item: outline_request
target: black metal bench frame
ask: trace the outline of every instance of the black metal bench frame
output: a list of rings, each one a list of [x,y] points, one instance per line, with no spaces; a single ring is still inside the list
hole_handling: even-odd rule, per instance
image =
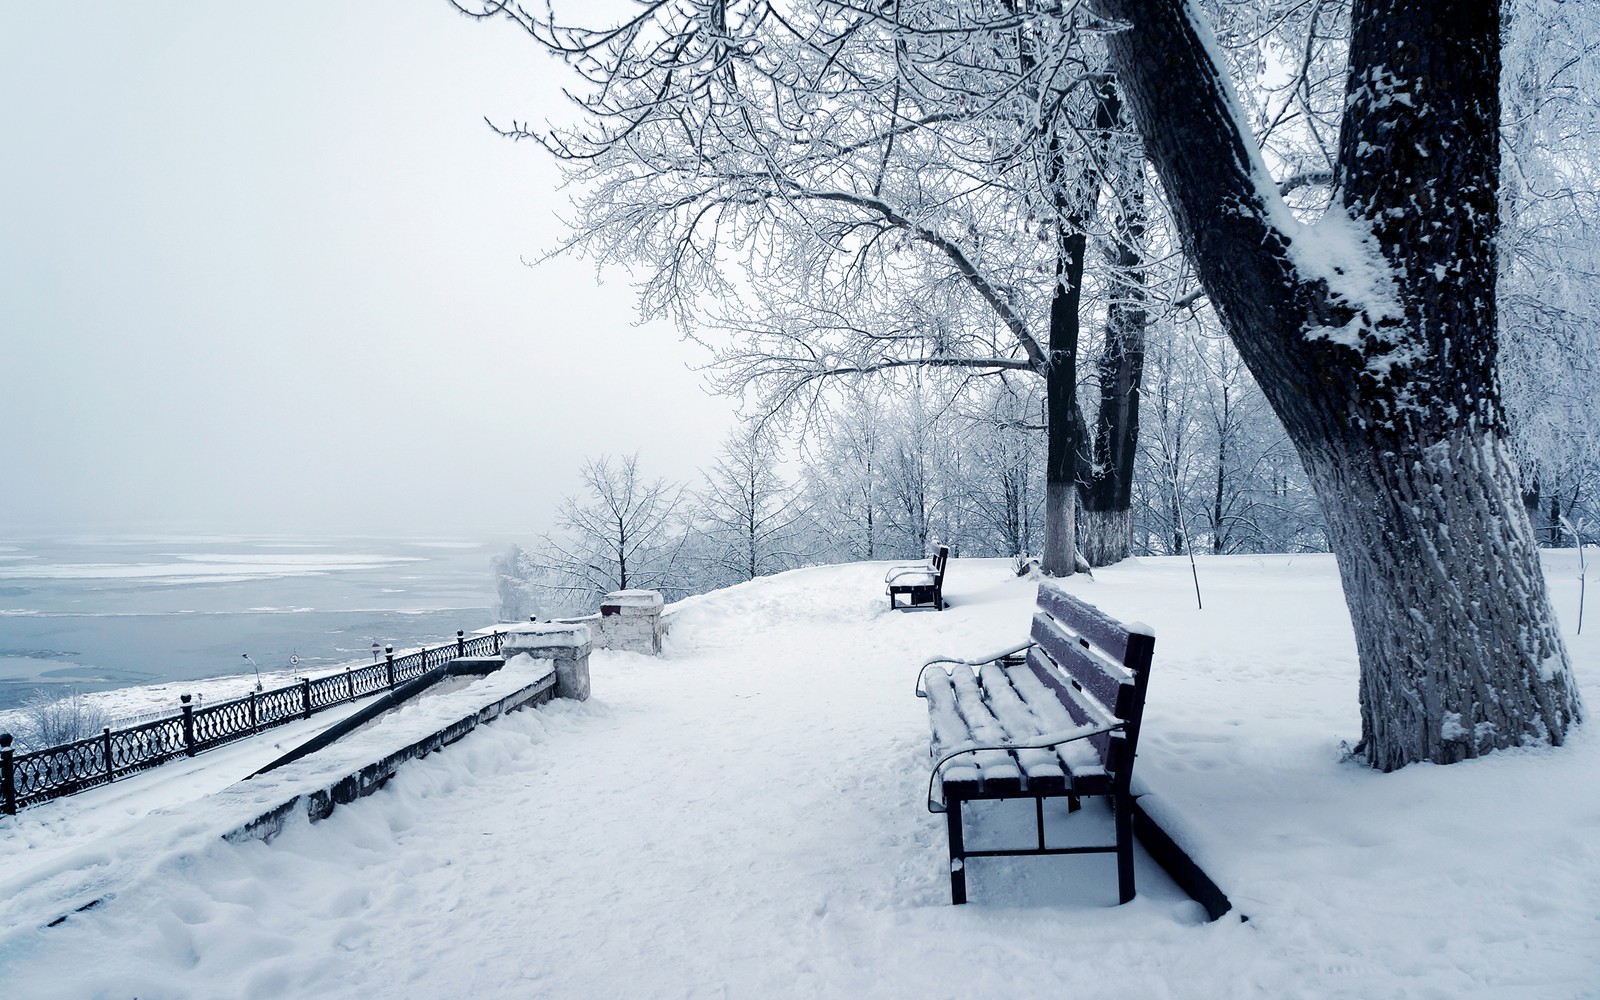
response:
[[[942,587],[950,548],[941,544],[928,562],[891,567],[885,578],[890,610],[902,610],[930,604],[935,610],[943,610],[946,606],[942,597]],[[897,577],[917,577],[931,576],[932,583],[895,583]],[[897,595],[905,595],[907,602],[904,606],[897,603]]]
[[[1047,581],[1041,584],[1030,642],[977,660],[934,658],[918,674],[917,695],[929,699],[936,760],[929,778],[929,812],[945,814],[949,846],[952,904],[967,902],[965,860],[978,857],[1116,853],[1119,897],[1124,904],[1134,898],[1132,772],[1155,638],[1147,627],[1125,625]],[[1034,697],[1028,708],[1058,719],[1070,719],[1075,726],[1008,733],[1001,740],[962,740],[939,755],[940,711],[968,708],[977,716],[989,711],[994,693],[983,688],[981,668],[992,663],[1007,686],[1018,683]],[[965,846],[961,804],[971,800],[1034,799],[1037,830],[1036,847],[969,851]],[[1114,814],[1115,842],[1108,845],[1046,847],[1044,800],[1064,796],[1073,812],[1087,796],[1104,797]],[[947,666],[951,703],[932,697],[927,685],[930,668]],[[1061,749],[1087,739],[1098,765],[1082,766],[1084,754],[1061,754]],[[974,703],[973,689],[957,683],[954,671],[971,670],[982,705]],[[998,724],[998,713],[985,720],[962,715],[961,722],[969,731]],[[976,763],[986,757],[1001,764],[986,777]],[[1036,752],[1053,750],[1055,769]],[[1066,715],[1049,708],[1048,697],[1053,696]],[[1026,760],[1018,751],[1034,751]],[[1004,767],[1007,756],[1015,768]]]

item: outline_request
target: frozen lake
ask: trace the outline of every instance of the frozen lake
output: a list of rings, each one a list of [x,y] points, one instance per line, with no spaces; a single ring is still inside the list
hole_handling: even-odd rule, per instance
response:
[[[188,535],[0,538],[0,710],[15,706],[37,689],[96,691],[132,685],[251,672],[245,653],[264,671],[318,674],[354,659],[371,660],[372,644],[406,647],[435,643],[493,622],[496,601],[490,561],[501,547],[491,542],[442,539],[403,540],[360,537],[310,538],[286,536]]]

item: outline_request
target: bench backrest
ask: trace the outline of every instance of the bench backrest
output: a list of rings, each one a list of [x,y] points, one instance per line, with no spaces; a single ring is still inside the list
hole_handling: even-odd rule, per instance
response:
[[[936,579],[942,578],[948,558],[949,550],[948,546],[939,545],[931,561],[933,573]]]
[[[1154,640],[1152,631],[1141,625],[1125,625],[1086,602],[1067,593],[1049,580],[1040,584],[1027,665],[1053,693],[1078,724],[1103,724],[1118,719],[1125,724],[1121,732],[1094,736],[1089,740],[1119,791],[1126,791],[1143,711]]]

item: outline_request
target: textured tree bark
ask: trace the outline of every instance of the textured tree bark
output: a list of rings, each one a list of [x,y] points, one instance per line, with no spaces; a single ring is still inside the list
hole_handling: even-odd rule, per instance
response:
[[[1084,512],[1078,535],[1080,553],[1091,567],[1109,565],[1127,558],[1130,552],[1132,480],[1137,444],[1139,402],[1144,360],[1145,312],[1142,306],[1142,286],[1130,281],[1126,297],[1138,296],[1138,300],[1113,302],[1108,309],[1105,350],[1099,362],[1100,398],[1092,444],[1092,458],[1080,472],[1080,493]],[[1131,278],[1143,278],[1131,251],[1119,251],[1119,264],[1129,264],[1122,271]]]
[[[1086,501],[1077,527],[1079,553],[1091,567],[1111,565],[1128,557],[1131,546],[1132,510],[1127,506],[1103,510],[1091,509]]]
[[[1077,487],[1080,419],[1076,394],[1079,311],[1086,239],[1080,225],[1064,229],[1058,250],[1058,279],[1051,303],[1049,364],[1046,373],[1047,441],[1044,550],[1040,569],[1049,576],[1064,577],[1077,572],[1076,523]]]
[[[1328,451],[1306,466],[1319,495],[1339,497],[1327,516],[1331,543],[1336,551],[1362,663],[1360,702],[1366,755],[1373,765],[1387,771],[1418,760],[1450,763],[1529,740],[1560,744],[1579,710],[1567,670],[1565,650],[1549,608],[1533,536],[1515,501],[1516,465],[1507,442],[1463,432],[1430,446],[1433,461],[1394,461],[1359,441]]]
[[[1125,560],[1130,553],[1132,483],[1138,436],[1138,413],[1144,361],[1146,324],[1144,269],[1145,224],[1143,160],[1129,149],[1112,153],[1108,179],[1117,208],[1112,228],[1118,239],[1112,253],[1117,283],[1107,308],[1105,347],[1098,364],[1100,395],[1090,459],[1079,472],[1083,517],[1079,529],[1079,551],[1092,568]],[[1113,83],[1107,82],[1101,89],[1099,122],[1111,146],[1111,129],[1124,123],[1121,100]]]
[[[1548,600],[1509,448],[1496,371],[1495,236],[1497,230],[1499,17],[1496,5],[1458,5],[1447,16],[1406,0],[1356,0],[1338,175],[1339,200],[1318,227],[1299,226],[1279,202],[1199,26],[1199,16],[1187,0],[1099,0],[1101,12],[1130,26],[1108,38],[1113,64],[1167,194],[1188,254],[1231,336],[1294,441],[1324,509],[1361,655],[1362,748],[1371,764],[1387,771],[1421,759],[1447,763],[1527,742],[1560,744],[1582,710]]]

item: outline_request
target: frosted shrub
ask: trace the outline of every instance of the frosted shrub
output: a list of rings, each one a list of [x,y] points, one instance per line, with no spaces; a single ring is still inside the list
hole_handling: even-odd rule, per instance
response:
[[[66,697],[54,698],[45,691],[37,690],[22,704],[22,720],[15,735],[19,744],[31,751],[73,742],[101,732],[108,722],[104,712],[90,702],[81,692],[74,690]]]

